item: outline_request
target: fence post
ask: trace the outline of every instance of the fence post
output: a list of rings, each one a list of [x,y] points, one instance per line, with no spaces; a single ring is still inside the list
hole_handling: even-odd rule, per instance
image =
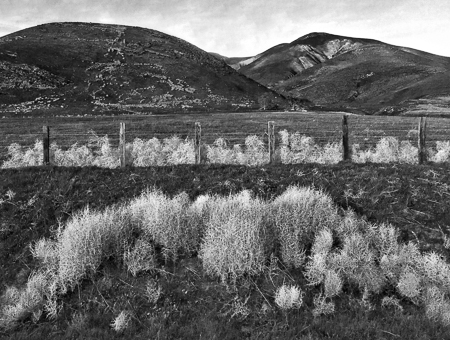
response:
[[[43,126],[43,164],[45,165],[49,165],[50,163],[50,127],[48,126]]]
[[[348,117],[347,115],[343,115],[342,124],[342,137],[343,157],[343,161],[346,161],[351,160],[351,154],[349,144],[349,136],[348,121]]]
[[[119,145],[120,163],[121,168],[124,168],[126,165],[126,146],[125,127],[125,122],[120,122],[120,123]]]
[[[200,164],[201,162],[201,125],[199,122],[195,122],[195,133],[194,146],[195,160],[195,164]]]
[[[274,121],[269,121],[268,124],[268,140],[269,158],[269,162],[270,164],[274,164],[275,162],[275,140],[274,125]]]
[[[418,160],[419,164],[423,164],[423,163],[427,162],[427,158],[426,145],[425,146],[426,140],[426,130],[427,120],[425,117],[421,117],[419,121],[418,132]]]

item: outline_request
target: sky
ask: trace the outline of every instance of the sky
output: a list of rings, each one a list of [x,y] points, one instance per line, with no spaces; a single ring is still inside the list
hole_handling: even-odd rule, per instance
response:
[[[230,57],[253,56],[281,43],[287,43],[311,32],[323,32],[345,36],[376,39],[390,44],[414,48],[436,54],[450,57],[450,0],[266,0],[78,0],[0,0],[0,37],[32,26],[51,22],[78,21],[128,25],[154,29],[183,39],[209,52],[214,52]]]

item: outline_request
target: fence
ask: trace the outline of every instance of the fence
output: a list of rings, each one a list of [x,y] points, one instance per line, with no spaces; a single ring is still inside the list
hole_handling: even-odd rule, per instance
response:
[[[417,134],[418,138],[417,142],[418,152],[418,159],[420,165],[427,161],[426,142],[426,134],[427,118],[421,117],[418,123]],[[342,119],[341,143],[342,147],[342,161],[351,161],[351,151],[349,120],[349,116],[343,114]],[[275,163],[276,140],[275,135],[275,122],[270,120],[267,124],[267,132],[266,132],[268,143],[269,163]],[[199,165],[202,161],[202,128],[200,122],[195,122],[194,127],[194,145],[195,163]],[[119,129],[119,144],[118,146],[120,158],[120,164],[122,168],[127,164],[126,153],[126,122],[120,122]],[[43,134],[42,138],[43,142],[43,163],[47,166],[50,162],[51,126],[43,126]],[[411,133],[412,129],[408,131]]]

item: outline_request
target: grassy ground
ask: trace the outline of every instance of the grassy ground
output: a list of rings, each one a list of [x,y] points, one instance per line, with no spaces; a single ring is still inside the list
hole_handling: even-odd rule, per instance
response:
[[[338,206],[344,209],[349,207],[372,222],[390,222],[401,230],[401,240],[417,240],[422,250],[438,250],[448,258],[450,254],[443,246],[443,233],[450,234],[450,177],[446,166],[437,165],[411,166],[407,165],[343,164],[324,166],[304,165],[252,168],[236,166],[180,166],[138,169],[60,168],[37,168],[0,170],[0,199],[4,200],[0,207],[0,272],[1,290],[10,285],[23,285],[36,265],[30,253],[29,244],[37,239],[50,236],[60,223],[64,223],[73,213],[88,205],[93,209],[100,209],[133,198],[147,188],[157,187],[171,196],[184,191],[192,198],[205,193],[229,194],[249,189],[261,198],[270,199],[282,193],[289,185],[296,184],[321,188],[330,195]],[[306,308],[284,314],[274,306],[273,295],[275,288],[284,283],[305,283],[302,273],[281,268],[257,277],[246,278],[235,287],[227,287],[204,275],[199,258],[183,258],[177,263],[161,262],[158,271],[134,277],[106,263],[96,275],[85,280],[79,288],[64,298],[61,314],[56,321],[41,320],[37,325],[26,319],[20,327],[11,333],[0,333],[0,337],[15,339],[65,338],[70,339],[135,338],[184,339],[327,339],[447,339],[450,331],[428,320],[421,309],[405,302],[403,312],[375,309],[371,310],[361,305],[361,300],[346,294],[337,299],[337,312],[330,316],[312,317],[312,298],[306,298]],[[131,311],[133,316],[130,327],[122,333],[116,333],[110,326],[112,320],[124,309]],[[158,280],[163,293],[155,304],[145,297],[145,284],[150,279]]]

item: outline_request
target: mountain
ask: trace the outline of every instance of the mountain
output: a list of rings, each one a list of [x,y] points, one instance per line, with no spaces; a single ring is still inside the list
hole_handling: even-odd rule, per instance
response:
[[[135,27],[89,23],[52,23],[29,28],[0,38],[0,112],[51,112],[82,113],[88,110],[101,111],[156,112],[198,110],[235,110],[242,108],[259,107],[258,100],[261,96],[272,96],[282,99],[266,88],[237,72],[221,60],[185,41],[154,30]]]
[[[337,108],[369,113],[384,113],[411,112],[415,110],[424,110],[432,114],[450,111],[450,58],[439,56],[409,48],[390,45],[376,40],[346,37],[324,33],[310,33],[290,43],[281,44],[253,57],[245,58],[229,58],[223,59],[231,66],[243,74],[272,89],[287,96],[309,100],[315,104],[330,108]]]

